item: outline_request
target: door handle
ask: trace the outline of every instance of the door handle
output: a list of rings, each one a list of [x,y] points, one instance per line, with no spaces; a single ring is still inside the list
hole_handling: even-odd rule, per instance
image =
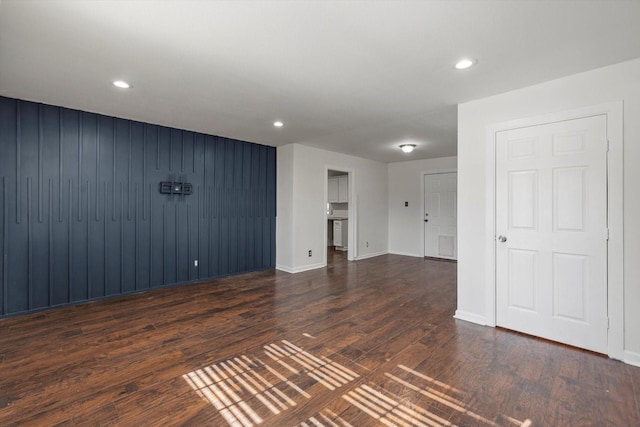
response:
[[[498,237],[498,241],[502,243],[506,242],[507,241],[507,237],[503,235],[501,235]]]
[[[430,220],[426,219],[425,218],[424,222],[428,222]]]

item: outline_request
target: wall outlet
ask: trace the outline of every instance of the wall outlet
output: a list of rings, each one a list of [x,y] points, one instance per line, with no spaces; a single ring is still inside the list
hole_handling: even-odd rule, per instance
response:
[[[197,267],[198,265],[198,260],[194,260],[194,266]]]
[[[366,243],[366,247],[369,247],[369,243],[368,240]]]
[[[311,257],[312,257],[312,250],[309,250],[308,252],[308,256]]]

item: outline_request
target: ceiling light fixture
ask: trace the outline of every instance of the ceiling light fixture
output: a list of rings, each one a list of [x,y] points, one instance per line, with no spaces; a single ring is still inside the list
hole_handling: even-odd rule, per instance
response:
[[[282,121],[275,121],[273,124],[274,127],[283,127],[283,125],[284,125]]]
[[[126,89],[130,88],[130,86],[127,82],[120,80],[118,80],[113,82],[113,85],[120,88]]]
[[[404,144],[400,145],[401,150],[406,153],[410,153],[413,151],[416,146],[415,144]]]
[[[459,70],[463,70],[469,68],[477,63],[477,60],[468,58],[465,58],[460,60],[455,64],[455,68]]]

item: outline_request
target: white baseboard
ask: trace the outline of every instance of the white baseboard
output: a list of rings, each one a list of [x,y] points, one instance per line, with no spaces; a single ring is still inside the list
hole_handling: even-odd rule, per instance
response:
[[[388,253],[390,254],[397,255],[414,257],[418,257],[422,258],[423,256],[424,255],[414,253],[410,253],[395,251],[389,251]]]
[[[275,268],[282,271],[293,274],[302,272],[315,269],[326,267],[326,263],[316,263],[318,264],[314,264],[297,267],[292,267],[288,266],[280,265],[277,264]]]
[[[456,319],[465,321],[485,326],[487,325],[486,317],[479,315],[459,310],[456,310],[454,317]]]
[[[289,273],[293,273],[293,269],[291,267],[278,264],[276,264],[275,268],[278,270],[283,271]]]
[[[624,363],[635,366],[640,367],[640,353],[633,352],[631,351],[625,350],[624,353]]]
[[[360,255],[356,257],[356,260],[362,260],[379,256],[388,254],[384,251],[381,252],[374,253],[368,254]]]

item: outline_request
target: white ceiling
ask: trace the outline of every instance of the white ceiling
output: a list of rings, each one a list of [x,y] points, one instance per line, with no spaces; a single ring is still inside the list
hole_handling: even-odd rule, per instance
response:
[[[543,1],[526,0],[354,1],[197,1],[0,0],[0,94],[275,146],[297,143],[386,162],[456,155],[456,104],[594,68],[640,57],[640,0]],[[458,72],[452,65],[464,55],[479,59],[474,68]],[[408,156],[398,149],[398,144],[413,140],[419,147]],[[122,78],[133,86],[128,91],[113,87],[110,82]],[[277,118],[286,124],[280,130],[271,125]]]

